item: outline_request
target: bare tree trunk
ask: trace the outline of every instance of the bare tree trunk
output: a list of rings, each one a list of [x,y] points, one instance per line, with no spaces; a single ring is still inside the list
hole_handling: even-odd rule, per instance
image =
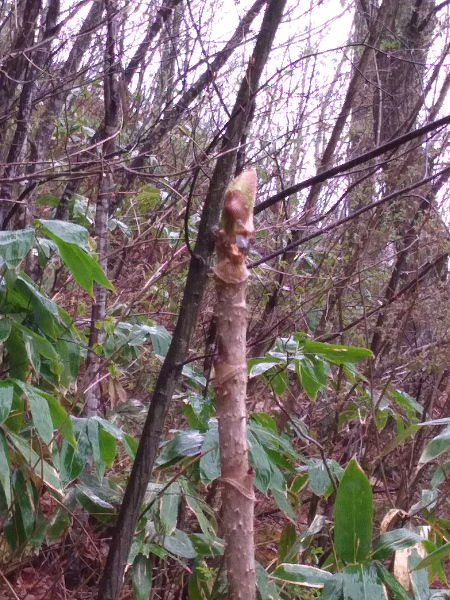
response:
[[[115,136],[118,130],[120,106],[118,87],[116,52],[117,36],[117,5],[116,0],[105,0],[105,4],[107,16],[107,40],[105,52],[104,97],[105,111],[104,128],[106,140],[103,144],[103,154],[107,156],[113,153],[116,145]],[[92,308],[88,355],[86,370],[84,381],[87,386],[85,397],[85,416],[95,416],[98,410],[100,386],[94,383],[99,374],[100,364],[100,357],[95,351],[95,346],[101,342],[101,331],[97,325],[105,320],[107,293],[106,288],[94,282],[94,302]],[[103,270],[107,275],[107,237],[109,213],[109,209],[114,191],[114,183],[111,165],[106,164],[99,185],[99,193],[97,201],[95,225],[99,263]]]
[[[253,600],[256,594],[253,529],[254,501],[253,487],[254,471],[249,467],[248,456],[246,401],[247,378],[246,355],[246,341],[247,319],[246,296],[248,273],[245,263],[245,256],[253,231],[253,209],[256,192],[256,171],[249,169],[236,178],[230,185],[226,193],[222,222],[217,244],[218,264],[214,271],[218,298],[216,308],[217,338],[218,354],[214,364],[215,370],[216,413],[218,418],[221,465],[221,480],[223,484],[222,503],[222,519],[226,546],[225,551],[228,585],[228,600]]]

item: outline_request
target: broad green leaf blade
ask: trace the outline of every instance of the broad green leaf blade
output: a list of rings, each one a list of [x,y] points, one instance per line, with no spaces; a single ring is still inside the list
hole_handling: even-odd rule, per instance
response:
[[[386,600],[383,587],[378,577],[376,567],[372,562],[359,565],[351,565],[344,568],[342,572],[344,596],[345,600]]]
[[[148,327],[152,343],[153,348],[155,353],[160,356],[165,357],[168,351],[172,338],[171,334],[167,330],[164,326],[160,325],[153,325]]]
[[[416,564],[413,570],[417,570],[425,568],[431,565],[436,562],[441,560],[449,555],[450,555],[450,541],[436,550],[432,552],[422,560]]]
[[[16,381],[17,385],[21,388],[27,397],[29,402],[31,412],[33,419],[33,423],[38,433],[46,444],[49,444],[53,438],[53,424],[47,399],[37,391],[37,388],[34,388],[20,381]]]
[[[418,568],[421,562],[421,557],[415,547],[408,558],[408,566],[411,573],[411,584],[415,600],[429,600],[430,592],[428,580],[428,573],[426,568]]]
[[[373,499],[370,483],[355,459],[351,459],[339,484],[335,505],[335,518],[334,537],[336,552],[339,558],[348,563],[364,562],[369,556],[372,537]]]
[[[14,388],[9,382],[0,382],[0,425],[2,425],[9,415],[11,410],[13,400]]]
[[[187,559],[196,558],[197,554],[191,541],[185,532],[177,529],[170,536],[156,531],[155,525],[151,522],[147,522],[146,528],[146,532],[149,537],[154,537],[163,548],[176,556]]]
[[[76,224],[65,221],[57,220],[52,220],[38,219],[38,221],[42,226],[46,234],[52,239],[56,238],[70,244],[74,244],[80,247],[87,249],[89,238],[89,234],[86,228]]]
[[[210,538],[215,538],[215,528],[206,516],[205,511],[211,512],[210,508],[198,495],[196,491],[195,486],[184,477],[180,477],[179,482],[185,498],[188,508],[194,513],[196,518],[203,533]]]
[[[17,449],[37,476],[43,480],[50,487],[59,493],[62,488],[60,479],[57,472],[49,463],[44,460],[31,448],[26,440],[20,436],[8,430],[7,436],[16,449]]]
[[[280,488],[273,485],[269,488],[278,507],[282,511],[290,518],[295,521],[297,517],[292,507],[287,498],[287,494],[285,490]]]
[[[157,467],[166,467],[178,461],[187,456],[194,456],[200,453],[204,436],[198,430],[185,430],[179,432],[174,438],[164,445],[161,453],[156,462]]]
[[[117,447],[116,438],[112,433],[104,428],[102,423],[100,423],[98,435],[99,442],[99,446],[101,459],[107,466],[111,467],[116,455],[117,451]]]
[[[395,578],[386,567],[380,563],[376,562],[376,567],[378,575],[381,581],[395,594],[396,598],[400,598],[402,600],[411,600],[411,598],[404,588]]]
[[[328,496],[333,490],[333,485],[330,479],[328,472],[322,459],[310,459],[308,469],[309,481],[311,489],[316,495],[321,496],[323,495]],[[327,466],[336,480],[341,478],[344,472],[341,466],[337,462],[332,459],[327,459]]]
[[[87,418],[81,418],[71,417],[73,429],[76,441],[76,447],[69,446],[64,439],[61,450],[61,462],[60,471],[61,477],[66,484],[79,476],[92,453],[92,448],[88,437],[87,428]]]
[[[32,245],[35,233],[33,229],[29,228],[29,229],[14,231],[4,231],[0,232],[0,255],[7,267],[13,269],[18,266],[22,259],[26,256]]]
[[[56,540],[64,533],[71,524],[72,520],[68,510],[65,506],[61,506],[55,510],[51,516],[48,524],[46,530],[46,538],[51,541]]]
[[[11,491],[10,468],[9,448],[5,437],[3,431],[0,430],[0,482],[3,488],[8,509],[11,505]]]
[[[211,420],[209,429],[205,434],[201,450],[202,454],[199,465],[201,482],[206,485],[219,477],[221,473],[220,462],[220,456],[217,421]]]
[[[57,220],[49,221],[40,219],[40,222],[46,234],[57,244],[60,255],[66,266],[72,274],[75,280],[84,289],[92,296],[93,294],[93,282],[95,281],[110,290],[114,290],[114,287],[108,279],[99,265],[87,251],[88,233],[85,228],[75,224]]]
[[[160,519],[166,533],[171,534],[175,531],[178,518],[178,511],[180,499],[180,484],[176,481],[169,486],[160,499]]]
[[[438,435],[431,440],[427,445],[424,450],[419,460],[419,465],[423,465],[432,460],[441,454],[445,451],[450,447],[450,424]]]
[[[399,528],[401,529],[392,530],[380,535],[376,543],[372,556],[373,559],[383,560],[386,557],[393,552],[402,549],[409,548],[424,541],[424,538],[418,534],[405,528]]]
[[[93,419],[87,418],[87,433],[89,441],[91,446],[92,452],[92,456],[94,463],[95,469],[100,479],[104,476],[106,466],[104,462],[101,457],[100,451],[99,438],[99,423]]]
[[[108,279],[99,265],[89,253],[78,246],[64,242],[55,238],[61,256],[66,266],[72,274],[76,282],[88,293],[93,296],[93,285],[94,281],[106,288],[114,291],[114,286]]]
[[[307,359],[303,360],[296,360],[295,363],[297,375],[301,385],[310,400],[313,401],[315,400],[318,392],[322,387],[322,383],[318,381],[315,374],[314,369]]]
[[[266,357],[260,358],[249,359],[247,363],[249,376],[251,378],[258,376],[268,371],[273,368],[279,368],[285,364],[285,360],[281,362],[279,360],[275,360],[271,357]]]
[[[112,524],[116,512],[113,506],[108,502],[98,496],[90,487],[77,483],[76,488],[78,492],[77,497],[78,501],[90,514],[94,516],[100,521],[108,524]]]
[[[62,318],[57,306],[52,300],[42,293],[36,288],[34,283],[25,276],[19,276],[10,286],[8,283],[8,294],[11,300],[28,311],[31,309],[35,320],[41,331],[47,336],[54,340],[58,339],[65,334],[67,327]]]
[[[303,565],[295,564],[283,563],[276,568],[270,575],[271,578],[283,581],[289,583],[306,587],[317,588],[322,588],[328,580],[332,579],[333,575],[332,574],[317,568]]]
[[[277,556],[277,561],[280,565],[284,561],[289,552],[297,540],[297,536],[296,532],[295,527],[292,523],[288,523],[283,529],[281,533],[278,545]]]
[[[0,318],[0,342],[2,343],[6,341],[10,334],[11,330],[11,326],[12,324],[10,319],[6,318]]]
[[[46,398],[53,423],[53,427],[58,430],[63,439],[65,439],[71,446],[75,447],[76,443],[73,430],[71,418],[54,396],[43,392],[39,393],[45,398]]]
[[[133,561],[132,570],[132,575],[133,591],[135,600],[147,600],[149,599],[152,586],[151,557],[143,554],[139,553]]]
[[[266,372],[265,376],[273,391],[278,397],[283,394],[287,388],[288,382],[287,373],[285,369],[277,368]]]
[[[270,581],[267,573],[263,566],[257,562],[255,563],[256,571],[256,581],[257,589],[259,594],[260,600],[278,600],[279,596],[278,594],[276,585],[274,581]]]
[[[394,400],[401,406],[407,410],[413,411],[419,413],[421,416],[423,413],[423,406],[416,401],[412,396],[403,391],[399,390],[392,390],[391,392]]]
[[[314,341],[306,340],[303,346],[303,352],[306,354],[313,354],[321,357],[322,358],[335,364],[352,363],[360,362],[360,361],[372,356],[372,353],[369,349],[358,347],[328,344]]]
[[[221,556],[224,554],[225,544],[223,540],[215,536],[211,537],[211,536],[199,533],[198,533],[188,535],[192,543],[195,550],[199,556]]]
[[[300,552],[307,548],[312,537],[321,531],[325,527],[326,521],[325,516],[316,514],[310,526],[299,534],[295,542],[286,555],[284,559],[285,562],[295,562],[297,557]]]
[[[320,596],[320,600],[344,600],[343,577],[342,573],[337,573],[329,580],[325,584],[323,588],[322,592]]]
[[[268,457],[261,444],[251,430],[248,431],[249,447],[249,462],[255,469],[255,476],[254,483],[255,487],[263,493],[266,493],[271,483],[271,479],[272,469]]]

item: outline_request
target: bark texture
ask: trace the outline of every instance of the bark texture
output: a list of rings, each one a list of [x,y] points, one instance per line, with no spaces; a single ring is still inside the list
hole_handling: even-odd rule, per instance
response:
[[[253,230],[252,214],[256,187],[256,172],[251,169],[242,173],[231,185],[226,194],[221,228],[217,244],[219,262],[214,271],[218,296],[216,310],[218,356],[215,362],[215,375],[216,411],[218,419],[221,462],[221,480],[223,484],[222,503],[222,519],[226,546],[225,550],[229,600],[254,600],[256,592],[255,577],[253,526],[254,506],[253,483],[254,473],[248,462],[246,399],[247,378],[246,357],[246,342],[247,320],[246,296],[248,273],[245,263],[245,255]]]

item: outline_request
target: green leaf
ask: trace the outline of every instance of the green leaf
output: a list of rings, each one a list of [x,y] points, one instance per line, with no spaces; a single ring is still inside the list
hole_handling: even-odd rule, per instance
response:
[[[398,404],[403,408],[407,410],[411,410],[418,413],[422,416],[423,410],[423,406],[416,401],[412,396],[403,391],[399,390],[392,390],[391,393],[393,398],[396,402]]]
[[[71,517],[68,510],[65,506],[59,506],[53,513],[50,518],[46,530],[46,535],[47,539],[53,541],[58,539],[68,528],[71,524]]]
[[[408,558],[408,566],[411,573],[411,583],[414,596],[416,600],[429,600],[430,592],[428,580],[428,571],[424,568],[418,568],[421,562],[421,557],[415,548],[414,548]]]
[[[186,533],[178,529],[175,530],[172,535],[168,535],[157,533],[153,523],[147,523],[146,531],[150,535],[154,535],[164,549],[178,557],[189,559],[195,558],[197,554],[191,541]]]
[[[429,554],[416,565],[413,570],[423,569],[431,565],[436,562],[441,560],[449,555],[450,555],[450,541]]]
[[[175,437],[164,445],[161,453],[156,462],[157,467],[166,467],[178,461],[187,456],[194,456],[200,453],[203,440],[203,436],[198,430],[185,430],[177,433]]]
[[[38,221],[47,235],[57,243],[57,240],[61,240],[67,243],[76,245],[83,248],[87,249],[89,238],[89,234],[86,228],[76,224],[65,221],[57,220],[52,220],[38,219]]]
[[[152,586],[152,576],[151,557],[143,554],[139,553],[133,561],[132,570],[132,575],[133,591],[135,600],[147,600],[149,599]]]
[[[13,269],[17,267],[21,261],[27,254],[31,248],[34,240],[35,233],[34,229],[29,228],[29,229],[14,231],[0,231],[0,255],[7,267]]]
[[[100,421],[99,434],[99,443],[100,455],[101,459],[105,465],[111,467],[113,463],[117,453],[117,447],[116,438],[110,431],[106,430],[102,423]],[[122,437],[122,442],[124,441]]]
[[[192,543],[194,548],[199,556],[221,556],[224,554],[225,544],[223,540],[214,536],[212,537],[209,535],[198,533],[190,534],[189,537]]]
[[[286,360],[280,362],[279,360],[274,360],[271,356],[266,358],[256,358],[248,360],[247,363],[249,376],[250,378],[258,376],[268,371],[273,368],[277,369],[284,364],[285,364]]]
[[[360,565],[351,565],[344,568],[342,572],[343,580],[343,588],[345,600],[386,600],[386,598],[383,587],[379,579],[375,565],[372,562]]]
[[[258,595],[259,600],[278,600],[279,596],[277,590],[275,582],[269,580],[268,574],[264,568],[260,563],[256,562],[255,564],[256,570],[256,580],[257,588],[259,596]]]
[[[180,477],[179,482],[184,494],[187,506],[194,513],[202,531],[206,535],[212,538],[215,537],[215,530],[213,526],[206,516],[204,511],[212,511],[209,507],[198,495],[193,484],[183,477]]]
[[[333,486],[323,460],[321,459],[309,459],[308,464],[309,462],[308,470],[310,487],[314,494],[327,497],[333,492]],[[336,479],[341,479],[344,470],[337,462],[332,459],[327,459],[327,466]]]
[[[4,423],[10,413],[13,401],[14,388],[12,384],[7,382],[0,382],[0,426]]]
[[[153,325],[151,326],[147,326],[147,329],[150,334],[151,339],[153,348],[155,353],[160,356],[165,357],[171,344],[172,338],[171,334],[167,330],[164,326],[160,325]]]
[[[169,486],[160,499],[160,519],[166,533],[172,534],[176,528],[178,517],[178,511],[181,491],[179,483],[176,481]]]
[[[423,465],[432,460],[441,454],[445,451],[450,447],[450,424],[438,435],[431,440],[427,445],[424,450],[419,460],[419,465]]]
[[[49,463],[44,460],[33,450],[25,439],[8,430],[7,436],[16,449],[17,449],[34,472],[38,477],[43,479],[46,484],[57,492],[60,492],[62,488],[60,479],[57,472]]]
[[[13,284],[8,284],[8,294],[10,301],[16,303],[27,311],[31,309],[36,322],[43,334],[54,340],[58,339],[66,333],[67,326],[61,318],[60,313],[56,304],[36,288],[34,283],[30,281],[24,276],[18,276],[15,280]]]
[[[27,397],[33,419],[33,423],[38,433],[44,442],[48,444],[53,440],[53,424],[47,398],[46,398],[35,390],[37,389],[20,381],[16,380],[16,384],[20,387]]]
[[[395,578],[386,567],[380,563],[376,562],[376,567],[378,575],[381,581],[394,593],[396,598],[400,598],[402,600],[411,600],[411,598],[403,587]]]
[[[278,488],[274,486],[270,486],[269,488],[278,507],[282,511],[287,515],[293,520],[295,521],[297,518],[293,509],[287,498],[287,495],[285,490]]]
[[[112,523],[116,513],[114,507],[108,502],[98,496],[90,487],[77,483],[76,488],[78,492],[77,497],[78,501],[90,514],[94,516],[100,521],[108,524]]]
[[[106,466],[104,462],[101,457],[100,451],[99,438],[99,423],[91,418],[87,418],[87,435],[91,446],[92,452],[92,456],[94,463],[95,469],[100,479],[104,476]]]
[[[161,199],[161,192],[158,188],[144,184],[134,198],[134,202],[139,205],[140,210],[147,211],[155,208]]]
[[[10,465],[9,448],[5,437],[3,431],[0,430],[0,482],[3,488],[8,509],[10,508],[12,499],[11,496]]]
[[[283,562],[297,539],[297,536],[295,527],[292,523],[288,523],[283,529],[281,533],[278,545],[277,554],[277,561],[279,564]]]
[[[1,343],[5,342],[8,338],[10,334],[11,330],[11,320],[7,318],[0,318],[0,343]]]
[[[285,368],[280,368],[278,367],[272,370],[267,371],[265,375],[268,382],[272,388],[274,393],[278,396],[283,394],[287,388],[288,382],[287,374]]]
[[[138,447],[138,443],[133,437],[128,434],[124,434],[122,442],[126,453],[134,460]]]
[[[55,238],[61,256],[66,266],[73,275],[75,280],[89,295],[93,296],[93,285],[94,281],[108,289],[114,291],[114,286],[108,279],[99,265],[85,250],[73,244],[69,244]]]
[[[424,541],[424,538],[416,533],[405,528],[400,528],[381,534],[376,543],[373,551],[372,558],[375,559],[382,560],[392,553],[398,550],[409,548]]]
[[[87,431],[87,418],[78,418],[71,416],[72,425],[76,441],[76,447],[69,446],[64,439],[61,450],[61,463],[60,470],[61,478],[66,482],[71,481],[79,476],[92,453],[92,448]]]
[[[220,460],[220,455],[217,420],[211,419],[209,422],[209,428],[205,434],[201,450],[202,454],[199,465],[201,482],[206,485],[219,477],[221,473]]]
[[[303,565],[285,563],[278,566],[270,575],[270,577],[285,582],[306,587],[317,588],[322,588],[328,580],[330,580],[333,576],[332,574],[317,568]]]
[[[333,576],[333,578],[327,581],[324,586],[322,592],[320,596],[320,600],[344,600],[344,592],[343,587],[344,579],[342,573],[338,573]]]
[[[44,397],[47,401],[53,424],[53,427],[58,430],[63,439],[68,440],[66,441],[75,448],[76,444],[73,430],[71,418],[54,396],[40,391],[40,395]]]
[[[51,221],[39,220],[47,235],[57,244],[59,252],[66,266],[72,274],[77,283],[92,296],[93,294],[93,282],[95,281],[106,288],[114,291],[114,287],[108,279],[99,265],[87,251],[88,233],[85,228],[75,224],[62,221]]]
[[[360,362],[360,361],[373,356],[371,351],[365,348],[342,345],[333,345],[314,341],[306,340],[303,346],[303,352],[306,354],[313,354],[319,356],[324,359],[335,364],[352,363]]]
[[[364,562],[369,556],[372,537],[373,499],[370,483],[355,459],[351,459],[339,484],[335,505],[335,519],[334,536],[336,552],[339,558],[348,563]]]
[[[259,441],[255,436],[252,431],[248,430],[248,437],[250,445],[248,454],[249,462],[255,469],[255,476],[254,483],[255,487],[263,493],[266,493],[271,481],[272,468],[266,453]]]
[[[300,382],[305,392],[310,400],[315,401],[318,391],[323,387],[321,382],[317,381],[313,366],[306,360],[296,360],[295,363],[297,375]]]

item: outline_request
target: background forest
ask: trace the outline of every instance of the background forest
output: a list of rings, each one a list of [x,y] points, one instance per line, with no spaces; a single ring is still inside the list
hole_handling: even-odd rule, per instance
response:
[[[248,258],[247,400],[249,456],[255,479],[254,523],[257,597],[261,600],[293,599],[360,600],[449,598],[446,558],[450,553],[450,369],[449,250],[450,1],[418,0],[254,0],[82,0],[72,5],[60,0],[0,1],[0,596],[5,599],[218,600],[227,597],[223,534],[218,428],[216,419],[213,364],[217,351],[211,270],[225,190],[235,175],[252,166],[257,174],[256,232]]]

